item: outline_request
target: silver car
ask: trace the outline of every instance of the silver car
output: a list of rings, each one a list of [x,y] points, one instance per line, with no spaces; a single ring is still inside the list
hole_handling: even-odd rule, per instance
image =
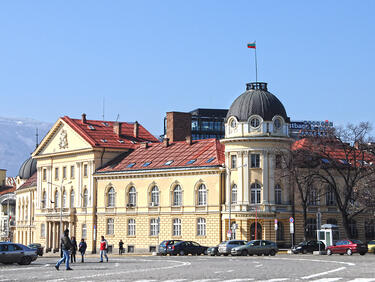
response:
[[[241,255],[244,256],[250,255],[251,256],[255,254],[259,256],[264,255],[269,255],[273,256],[278,252],[278,248],[275,242],[270,241],[266,240],[255,240],[248,242],[246,245],[233,248],[232,247],[231,254],[235,256]]]
[[[231,252],[232,248],[239,247],[237,246],[242,246],[246,244],[246,241],[242,240],[228,240],[230,241],[226,241],[219,244],[218,250],[218,254],[221,255],[227,256],[227,255],[231,254]]]
[[[21,265],[27,265],[36,260],[37,258],[37,250],[33,249],[31,249],[28,247],[21,244],[18,244],[10,242],[0,242],[0,263],[8,264],[17,263]]]

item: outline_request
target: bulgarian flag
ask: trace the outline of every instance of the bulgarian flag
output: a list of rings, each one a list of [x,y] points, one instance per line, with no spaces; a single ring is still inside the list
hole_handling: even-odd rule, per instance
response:
[[[248,43],[247,46],[248,48],[252,48],[256,49],[256,42],[251,42],[253,43]]]

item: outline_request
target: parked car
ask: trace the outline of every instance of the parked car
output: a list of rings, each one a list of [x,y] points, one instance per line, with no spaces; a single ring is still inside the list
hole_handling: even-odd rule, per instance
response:
[[[163,255],[167,255],[167,248],[169,245],[173,245],[177,243],[177,242],[181,242],[181,240],[165,240],[161,242],[158,249],[159,254]]]
[[[209,247],[207,250],[207,254],[211,256],[215,256],[219,255],[218,250],[218,246],[213,246],[215,247]]]
[[[202,246],[196,242],[192,241],[182,241],[172,245],[168,245],[167,249],[167,253],[171,255],[178,255],[176,254],[182,255],[186,255],[190,254],[195,255],[207,254],[207,251],[208,247]]]
[[[218,250],[219,254],[219,255],[223,255],[226,256],[230,254],[231,254],[231,252],[232,248],[239,247],[237,246],[242,246],[246,244],[246,241],[242,240],[228,240],[230,241],[225,241],[219,244]]]
[[[341,240],[336,242],[333,246],[328,246],[326,249],[327,255],[338,254],[344,254],[351,255],[354,253],[359,253],[360,255],[364,255],[367,253],[368,249],[367,245],[363,243],[359,240],[353,239],[344,239],[346,240]]]
[[[37,250],[37,254],[40,256],[43,256],[43,250],[44,248],[40,245],[42,244],[36,243],[31,243],[33,244],[29,244],[28,247],[31,249],[35,249]]]
[[[294,254],[298,254],[300,253],[304,254],[308,253],[312,253],[315,251],[320,251],[318,250],[324,251],[325,249],[325,244],[321,241],[313,240],[309,240],[311,241],[304,241],[300,243],[297,245],[293,246],[292,251]]]
[[[368,248],[368,252],[371,253],[371,252],[375,254],[375,240],[371,240],[373,241],[369,241],[367,246]]]
[[[275,242],[264,240],[253,240],[244,245],[232,248],[231,253],[233,255],[240,255],[244,256],[249,255],[251,256],[255,254],[259,256],[264,255],[269,255],[273,256],[278,252],[278,248]]]
[[[21,244],[19,244],[8,242],[0,242],[0,263],[8,264],[17,263],[21,265],[27,265],[36,260],[38,256],[37,251]]]

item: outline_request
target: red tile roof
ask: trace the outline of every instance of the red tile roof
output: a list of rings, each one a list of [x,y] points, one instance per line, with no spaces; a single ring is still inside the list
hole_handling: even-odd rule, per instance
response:
[[[16,187],[12,186],[0,186],[0,195],[3,195],[9,193],[13,193],[16,189]]]
[[[125,153],[107,164],[107,165],[96,172],[100,173],[126,171],[161,169],[174,168],[203,167],[209,167],[220,166],[225,163],[224,154],[224,145],[215,139],[205,139],[193,141],[191,145],[184,141],[175,142],[166,147],[164,143],[151,143],[147,149],[141,146],[129,153]],[[193,163],[187,163],[192,160],[196,160]],[[151,162],[149,165],[145,166],[146,162]],[[167,165],[166,163],[170,161],[174,161]],[[132,167],[128,166],[135,163]]]
[[[18,189],[18,190],[21,189],[33,187],[37,186],[37,172],[35,172],[30,178],[26,180],[26,182],[21,185]]]
[[[142,125],[138,124],[138,136],[137,138],[133,136],[134,126],[135,123],[120,122],[121,124],[121,129],[120,136],[114,132],[114,126],[115,122],[111,121],[85,120],[87,121],[84,123],[79,119],[73,119],[65,115],[62,119],[69,125],[88,142],[94,147],[107,148],[134,148],[138,147],[134,144],[141,142],[160,142],[152,134],[145,129]]]

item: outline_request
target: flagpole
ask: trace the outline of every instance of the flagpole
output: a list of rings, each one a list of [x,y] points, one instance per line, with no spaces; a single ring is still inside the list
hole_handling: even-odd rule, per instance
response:
[[[256,75],[256,83],[258,81],[257,76],[258,78],[257,69],[257,59],[256,46],[255,48],[255,61]],[[256,44],[256,41],[255,42]]]

